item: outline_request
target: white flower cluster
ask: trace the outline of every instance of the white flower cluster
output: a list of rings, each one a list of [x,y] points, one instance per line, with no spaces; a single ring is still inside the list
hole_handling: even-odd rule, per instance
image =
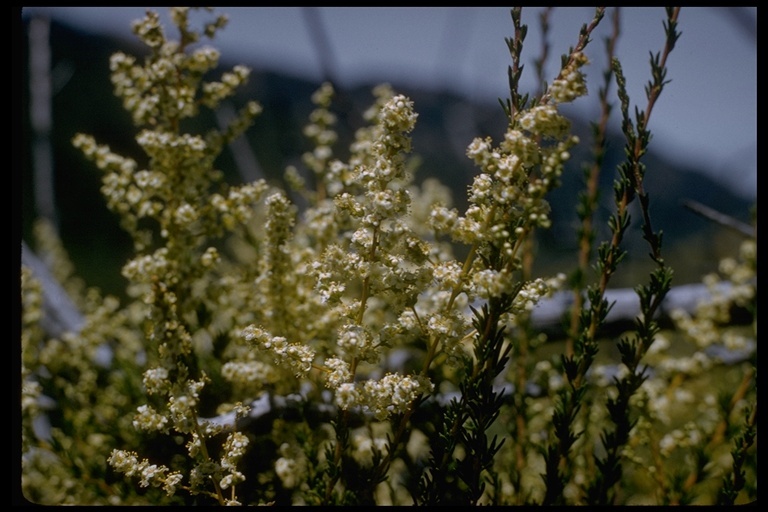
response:
[[[282,443],[279,449],[280,456],[275,462],[275,472],[285,488],[291,489],[295,487],[305,480],[307,471],[307,462],[306,457],[302,451],[295,446],[288,443]]]
[[[334,93],[333,85],[325,81],[312,96],[312,102],[318,107],[310,113],[309,122],[303,129],[303,134],[312,142],[314,149],[310,152],[305,152],[302,156],[302,161],[307,168],[312,171],[318,183],[319,201],[330,195],[332,196],[340,192],[343,184],[339,182],[338,176],[330,172],[329,166],[333,154],[332,147],[339,137],[333,127],[337,121],[336,115],[329,110]],[[300,181],[295,181],[294,188],[301,188]],[[295,168],[291,168],[295,173]]]
[[[213,107],[247,81],[250,70],[240,65],[222,74],[219,82],[202,82],[219,63],[219,51],[195,44],[202,34],[189,28],[186,8],[176,8],[170,13],[180,32],[180,41],[167,40],[156,13],[151,12],[133,28],[150,50],[141,60],[118,52],[110,61],[114,89],[138,127],[137,143],[146,154],[148,169],[140,169],[136,162],[113,153],[108,146],[98,145],[92,137],[78,134],[72,142],[104,172],[102,189],[110,208],[120,215],[121,224],[133,238],[136,255],[123,266],[123,274],[129,281],[128,295],[134,299],[119,318],[88,328],[98,334],[101,347],[106,339],[115,339],[114,359],[130,353],[121,343],[126,322],[143,334],[140,341],[156,347],[155,366],[147,368],[144,346],[132,360],[142,367],[145,393],[167,399],[165,406],[139,405],[131,423],[138,429],[186,435],[188,454],[199,462],[190,475],[190,492],[209,492],[212,481],[220,488],[231,488],[245,477],[235,469],[249,441],[241,433],[230,434],[221,450],[221,463],[211,460],[206,450],[222,428],[218,423],[199,419],[200,392],[208,380],[203,369],[208,367],[216,339],[234,338],[235,327],[253,321],[250,277],[231,275],[224,236],[249,222],[268,187],[264,181],[234,187],[223,182],[223,173],[213,164],[227,144],[245,130],[262,108],[250,101],[226,128],[203,133],[183,133],[184,119],[198,115],[200,105]],[[181,481],[181,475],[141,460],[130,452],[114,451],[110,462],[116,469],[141,478],[141,486],[164,486],[171,495]],[[221,373],[235,383],[234,394],[254,391],[249,385],[258,379],[260,386],[278,379],[273,368],[249,355],[226,364]],[[119,417],[101,404],[97,410],[83,411],[82,418],[98,415],[105,418]],[[211,36],[227,22],[222,16],[204,27],[205,36]],[[80,386],[96,385],[96,371],[79,373]],[[113,299],[101,299],[91,293],[87,301],[100,303],[96,309],[110,309]],[[84,336],[66,334],[59,346],[64,347],[68,338],[87,340]],[[236,503],[234,491],[228,501],[219,494],[220,502]],[[232,343],[224,348],[226,353],[233,352]],[[110,387],[110,398],[119,393]],[[90,321],[102,318],[94,313]]]
[[[164,276],[173,274],[172,270],[173,264],[167,259],[168,252],[167,248],[161,248],[150,255],[140,256],[132,260],[125,264],[122,270],[122,275],[131,281],[148,283],[155,279],[153,276]]]
[[[386,455],[389,449],[389,445],[385,437],[374,435],[366,429],[357,429],[352,435],[351,443],[354,450],[352,454],[356,461],[363,466],[371,466],[373,457],[374,450],[378,451],[381,455]]]
[[[213,9],[209,7],[202,8],[198,7],[170,7],[170,13],[172,22],[184,35],[186,40],[192,42],[198,42],[201,34],[195,30],[191,30],[189,24],[189,14],[191,10],[203,9],[209,12]],[[226,14],[218,14],[214,20],[205,24],[202,33],[207,37],[213,39],[217,31],[225,27],[228,23],[229,19]]]
[[[363,326],[355,324],[345,324],[339,330],[337,341],[338,346],[341,352],[350,357],[371,362],[376,362],[378,358],[378,354],[374,340],[374,336]]]
[[[129,158],[124,157],[112,152],[108,145],[99,145],[92,136],[79,133],[73,137],[73,145],[84,153],[84,155],[93,160],[94,163],[99,169],[120,172],[126,179],[137,167],[136,162]],[[128,182],[121,182],[120,185],[127,188]],[[154,185],[161,185],[161,183],[151,183]],[[146,184],[150,184],[148,179]]]
[[[262,329],[254,325],[249,325],[242,330],[241,337],[247,341],[269,350],[271,354],[275,357],[277,363],[286,365],[292,369],[297,377],[305,376],[312,368],[313,362],[315,358],[315,352],[309,346],[296,343],[288,343],[285,337],[277,336],[273,336]]]
[[[222,260],[218,251],[215,247],[208,247],[200,258],[200,262],[203,267],[211,267]]]
[[[233,432],[228,435],[223,447],[224,453],[221,458],[221,466],[228,474],[223,477],[220,482],[220,488],[226,489],[244,481],[245,477],[241,472],[237,470],[237,464],[244,454],[249,443],[247,436],[238,432]]]
[[[176,208],[173,214],[173,219],[180,228],[187,229],[196,221],[199,215],[193,206],[185,202]]]
[[[148,460],[144,459],[139,461],[137,453],[123,450],[113,450],[108,459],[108,463],[117,471],[123,473],[129,477],[136,476],[140,477],[140,485],[143,487],[153,486],[154,487],[162,487],[168,496],[173,496],[183,478],[181,474],[177,472],[170,472],[166,466],[150,464]]]
[[[163,117],[179,119],[196,115],[198,102],[195,96],[203,76],[219,64],[219,52],[205,45],[188,55],[181,51],[179,43],[166,40],[157,13],[150,11],[144,19],[134,24],[134,32],[149,46],[155,50],[144,66],[136,65],[135,58],[117,52],[111,59],[112,82],[117,96],[123,99],[124,106],[133,116],[136,125],[155,124]],[[242,66],[236,66],[232,72],[223,74],[221,81],[203,84],[200,103],[213,108],[223,99],[233,94],[235,89],[247,81],[249,70]],[[186,28],[186,15],[177,10],[174,18],[185,21],[185,27],[181,28],[188,40],[196,41],[199,34]],[[211,33],[225,24],[225,19],[220,17],[215,23],[209,24],[206,30]],[[175,87],[159,87],[172,79]]]
[[[248,361],[237,360],[233,361],[229,361],[222,366],[222,377],[229,382],[235,383],[249,388],[253,387],[260,388],[264,385],[276,381],[277,375],[272,367],[260,361],[254,360]]]
[[[238,65],[233,68],[232,72],[223,73],[220,81],[204,83],[202,87],[203,95],[201,103],[211,108],[216,107],[222,100],[234,94],[238,88],[247,83],[250,73],[250,69],[242,65]]]
[[[219,65],[220,52],[215,48],[208,46],[203,46],[193,51],[187,63],[188,68],[191,72],[203,74],[212,69],[214,69]]]
[[[123,98],[123,106],[131,113],[136,124],[142,124],[157,117],[159,113],[158,104],[160,100],[159,96],[151,94],[146,94],[151,86],[145,74],[139,74],[134,71],[140,69],[135,65],[136,61],[134,57],[126,55],[121,52],[113,54],[110,61],[111,77],[115,93],[119,97]]]
[[[184,133],[178,134],[156,130],[150,130],[144,129],[137,135],[136,140],[149,157],[155,159],[156,166],[160,168],[169,168],[175,165],[185,168],[196,166],[207,157],[207,142],[201,136]]]
[[[511,293],[516,282],[516,280],[512,273],[505,269],[498,271],[490,269],[484,269],[474,273],[472,277],[475,294],[479,297],[486,299],[493,297],[499,297],[505,294]]]
[[[579,97],[587,95],[587,88],[585,76],[580,70],[584,65],[588,64],[588,59],[585,54],[579,52],[571,55],[571,59],[566,67],[562,69],[559,77],[552,82],[548,89],[547,94],[554,103],[565,103],[570,102]]]
[[[578,138],[569,135],[570,122],[557,111],[556,104],[542,103],[517,114],[498,147],[494,147],[491,138],[475,138],[468,147],[467,154],[481,170],[474,180],[469,192],[470,205],[463,216],[444,205],[436,204],[430,215],[430,226],[438,233],[448,233],[455,241],[472,245],[488,242],[498,247],[509,257],[514,258],[519,248],[518,243],[532,227],[550,227],[549,206],[544,197],[547,192],[559,184],[559,178],[570,155],[569,148],[578,142]],[[586,92],[579,68],[587,63],[585,57],[577,55],[572,64],[572,68],[564,71],[565,79],[555,87],[557,100],[572,99]],[[500,271],[498,275],[487,274],[477,278],[483,293],[494,295],[509,287],[507,276]]]
[[[168,418],[163,415],[158,413],[154,408],[148,405],[140,405],[137,410],[137,414],[133,421],[133,426],[138,430],[142,430],[151,431],[155,430],[163,432],[167,432],[168,422]]]
[[[566,279],[566,275],[561,273],[553,277],[545,279],[541,278],[537,278],[533,281],[527,282],[515,297],[511,311],[512,313],[531,312],[542,298],[549,297],[556,291],[562,289]]]
[[[678,328],[682,330],[701,349],[717,343],[723,343],[731,349],[745,348],[748,342],[745,337],[723,329],[730,321],[731,309],[734,305],[745,307],[755,300],[756,292],[756,240],[749,239],[742,242],[739,259],[725,258],[720,262],[719,269],[724,279],[715,274],[705,276],[704,281],[710,293],[708,298],[698,303],[694,314],[692,315],[681,309],[672,311],[670,315]]]
[[[388,418],[392,415],[404,413],[413,402],[422,395],[431,393],[435,386],[427,379],[420,376],[405,376],[388,372],[381,380],[370,379],[360,382],[342,382],[336,389],[335,399],[338,406],[345,410],[357,407],[370,412],[380,421]],[[333,382],[328,381],[329,386],[336,383],[335,379]]]
[[[266,198],[265,203],[268,213],[265,229],[270,245],[271,250],[276,250],[280,251],[285,250],[282,246],[291,236],[294,224],[295,208],[285,196],[282,192],[276,192],[271,194]],[[272,258],[276,258],[273,253]]]
[[[314,245],[318,251],[325,247],[329,246],[337,237],[339,227],[334,216],[335,212],[332,203],[326,200],[322,202],[315,207],[306,210],[303,215],[303,222],[297,228],[297,237],[304,237],[307,242],[303,245],[308,246]]]
[[[163,173],[155,171],[144,170],[136,171],[138,165],[131,159],[125,158],[112,152],[107,145],[97,145],[93,137],[78,133],[73,139],[73,145],[78,148],[102,170],[106,172],[102,180],[102,193],[107,199],[107,206],[123,217],[123,223],[127,230],[135,229],[138,219],[145,217],[154,217],[161,213],[164,205],[163,192],[166,188],[166,179]]]
[[[567,136],[570,128],[570,122],[564,117],[559,114],[555,106],[550,104],[536,106],[529,110],[524,112],[519,118],[518,124],[522,129],[534,134],[555,139],[562,139]]]
[[[659,443],[660,452],[663,457],[669,457],[673,451],[683,448],[690,447],[697,447],[706,436],[706,433],[701,430],[701,426],[691,422],[687,422],[682,428],[675,429],[663,436]]]
[[[350,366],[347,362],[335,357],[325,359],[324,365],[328,369],[329,373],[326,378],[326,385],[330,388],[335,389],[339,388],[342,384],[348,383],[352,378]]]
[[[174,429],[183,433],[191,433],[196,431],[196,410],[199,400],[199,394],[205,384],[205,378],[199,381],[187,380],[185,393],[178,393],[168,398],[168,406],[169,414],[173,422]]]
[[[210,195],[209,203],[214,210],[220,214],[221,223],[229,230],[233,229],[237,223],[243,223],[252,218],[255,204],[261,199],[268,189],[268,186],[264,180],[257,180],[256,182],[244,184],[238,187],[233,187],[228,190],[226,198],[217,192]]]

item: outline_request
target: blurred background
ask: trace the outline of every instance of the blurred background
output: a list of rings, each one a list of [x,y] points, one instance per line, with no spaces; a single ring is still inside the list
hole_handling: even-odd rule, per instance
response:
[[[259,101],[266,110],[235,151],[224,153],[219,164],[233,183],[262,176],[279,183],[286,165],[300,165],[300,153],[308,148],[300,132],[312,107],[309,97],[322,80],[332,80],[339,92],[340,134],[348,137],[361,122],[359,115],[371,102],[371,87],[385,81],[414,100],[419,117],[413,147],[422,162],[416,178],[436,177],[456,190],[456,205],[462,210],[466,188],[476,170],[463,153],[473,137],[489,135],[499,141],[506,121],[498,100],[508,97],[507,69],[511,62],[505,38],[514,35],[509,8],[487,7],[472,8],[250,7],[215,10],[229,15],[229,24],[210,44],[222,51],[221,71],[241,62],[254,70],[248,86],[232,101],[234,109],[250,98]],[[109,56],[117,50],[141,56],[145,51],[131,32],[131,22],[144,16],[143,7],[31,7],[21,9],[17,42],[24,49],[21,78],[23,144],[13,146],[22,149],[22,236],[31,244],[30,225],[38,214],[54,218],[79,273],[91,284],[118,295],[124,287],[118,270],[131,253],[129,243],[99,194],[100,172],[70,146],[75,132],[89,133],[118,152],[143,161],[132,138],[135,131],[109,83]],[[683,33],[668,61],[668,83],[649,121],[653,137],[646,160],[654,228],[665,230],[665,255],[676,272],[676,284],[698,282],[703,273],[715,270],[719,257],[736,253],[740,235],[684,207],[683,200],[695,201],[748,224],[751,206],[756,202],[757,18],[756,7],[686,7],[681,10],[678,29]],[[588,45],[590,94],[567,108],[583,141],[560,190],[552,197],[554,229],[540,233],[540,273],[575,267],[575,204],[582,185],[578,161],[589,158],[589,121],[598,114],[597,93],[606,64],[604,39],[611,34],[611,7]],[[523,92],[538,92],[534,63],[548,47],[547,81],[556,75],[562,54],[576,43],[580,26],[592,20],[593,7],[523,8],[523,21],[529,28],[523,51],[525,67],[521,85]],[[645,109],[644,87],[650,78],[649,54],[663,50],[665,10],[660,7],[621,8],[621,31],[616,52],[622,64],[632,104]],[[616,105],[602,183],[601,219],[612,211],[611,185],[624,152]],[[639,233],[639,215],[634,215],[633,233],[627,243],[630,254],[625,273],[616,276],[615,286],[632,285],[649,264],[646,246]],[[166,9],[157,9],[167,29],[172,27]],[[541,17],[548,19],[549,29],[542,38]],[[212,15],[202,12],[191,19],[209,20]],[[222,122],[212,115],[200,123]]]

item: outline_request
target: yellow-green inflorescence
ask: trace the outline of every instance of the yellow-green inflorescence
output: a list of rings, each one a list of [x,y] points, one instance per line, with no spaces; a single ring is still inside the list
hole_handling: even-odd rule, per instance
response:
[[[410,415],[431,395],[459,390],[464,363],[478,357],[471,342],[488,334],[477,327],[483,305],[494,304],[493,332],[511,331],[545,297],[564,286],[564,276],[526,278],[522,260],[533,232],[551,226],[548,193],[557,186],[577,139],[558,107],[586,94],[586,55],[576,50],[542,96],[511,116],[502,140],[475,138],[465,152],[478,168],[463,213],[453,206],[448,188],[433,179],[415,182],[410,140],[418,118],[413,101],[385,84],[374,89],[374,99],[343,160],[335,155],[334,86],[325,82],[312,97],[315,107],[303,133],[314,147],[302,156],[303,167],[289,166],[285,172],[286,191],[261,180],[234,186],[225,182],[215,162],[225,147],[247,129],[262,109],[250,101],[228,127],[203,133],[186,133],[187,121],[233,98],[249,77],[249,69],[239,65],[209,81],[219,64],[219,52],[199,43],[226,25],[226,17],[215,17],[198,31],[190,26],[190,9],[173,7],[170,13],[180,38],[171,40],[152,11],[133,30],[150,50],[143,60],[117,52],[110,61],[114,90],[137,127],[136,141],[145,154],[144,163],[117,154],[88,135],[76,134],[73,142],[103,173],[102,193],[133,240],[135,255],[123,266],[129,304],[85,290],[69,279],[70,289],[86,297],[80,303],[87,319],[81,329],[48,341],[36,326],[42,313],[41,286],[25,270],[22,410],[25,417],[26,485],[29,490],[44,479],[46,451],[31,449],[31,420],[40,414],[42,369],[76,378],[56,384],[79,408],[70,423],[85,432],[91,445],[71,448],[71,457],[99,450],[100,460],[145,488],[180,503],[180,493],[220,504],[239,505],[247,488],[259,503],[286,491],[294,504],[341,502],[351,492],[337,468],[353,463],[377,478],[403,468],[402,449],[423,462],[428,453],[428,434],[415,429],[406,436]],[[690,398],[664,389],[678,359],[661,356],[668,344],[661,335],[648,355],[664,380],[649,379],[633,401],[644,413],[625,452],[628,460],[643,460],[637,440],[654,441],[665,458],[681,443],[692,446],[715,429],[720,418],[705,411],[706,427],[685,424],[657,440],[653,425],[669,425],[673,406]],[[678,311],[672,317],[700,349],[711,345],[715,325],[702,323],[723,318],[730,304],[753,300],[756,248],[745,242],[741,262],[726,260],[721,269],[734,283],[730,296],[705,305],[694,318]],[[308,404],[328,405],[313,425],[287,428],[288,418],[273,419],[268,444],[242,427],[280,397]],[[545,400],[528,403],[528,427],[519,443],[539,444],[546,438],[553,405]],[[567,385],[557,365],[543,359],[531,367],[530,382],[552,393]],[[519,484],[542,485],[531,469],[515,481],[504,475],[498,482],[497,499],[520,499]],[[575,502],[592,459],[574,456],[574,481],[563,490]],[[591,377],[598,387],[610,388],[613,376],[608,366],[596,365]],[[686,375],[707,371],[710,359],[698,354],[687,359]],[[605,411],[596,407],[577,425],[586,429],[607,420]],[[405,483],[396,479],[380,502],[400,501]],[[80,495],[96,503],[122,504],[116,490],[110,497]],[[167,439],[168,453],[159,453],[141,440]],[[92,362],[107,347],[113,359],[100,367]],[[420,356],[404,365],[391,363],[405,352]],[[110,438],[107,423],[133,433]],[[71,443],[64,432],[53,430],[52,443]],[[733,333],[726,341],[737,349],[747,342]],[[504,448],[498,458],[511,467],[514,456]],[[514,460],[514,464],[540,467],[533,454],[530,461]],[[62,491],[47,500],[66,503]],[[61,489],[80,485],[62,478]],[[75,361],[72,352],[90,357]],[[581,438],[573,450],[591,441]],[[462,259],[453,254],[462,245]]]

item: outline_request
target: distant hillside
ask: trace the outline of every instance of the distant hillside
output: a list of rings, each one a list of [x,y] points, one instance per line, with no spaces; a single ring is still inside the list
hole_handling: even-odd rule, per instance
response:
[[[119,293],[123,286],[118,270],[130,253],[128,236],[121,232],[114,216],[107,209],[99,193],[100,173],[71,146],[70,140],[76,132],[89,133],[118,152],[143,160],[133,139],[134,130],[129,117],[113,94],[109,78],[109,55],[118,50],[138,55],[143,48],[74,31],[56,23],[51,28],[54,99],[53,153],[55,158],[57,202],[60,211],[62,235],[79,271],[89,284],[99,286],[110,293]],[[653,154],[653,143],[645,161],[649,171],[645,189],[650,193],[654,228],[664,230],[665,255],[676,271],[676,284],[698,281],[702,273],[715,270],[718,257],[734,252],[739,237],[683,208],[681,199],[692,199],[747,222],[750,204],[701,174],[668,164]],[[499,104],[477,105],[449,93],[398,88],[393,82],[395,89],[413,98],[419,116],[413,146],[422,161],[417,180],[434,175],[454,189],[458,208],[465,207],[466,188],[477,170],[463,152],[473,137],[489,135],[499,141],[506,123]],[[286,164],[300,164],[299,155],[307,148],[301,130],[312,107],[310,97],[319,84],[250,67],[254,70],[248,86],[234,101],[238,107],[247,99],[258,100],[265,109],[246,138],[256,157],[260,172],[269,179],[279,181]],[[575,128],[584,143],[574,154],[574,166],[565,173],[562,188],[551,195],[554,229],[540,234],[539,271],[570,270],[575,266],[575,207],[583,176],[578,164],[587,153],[590,138],[587,125],[576,119]],[[359,115],[372,101],[371,87],[340,91],[341,136],[348,138],[361,121]],[[605,220],[612,209],[612,186],[616,166],[623,156],[623,139],[615,134],[611,139],[602,178],[603,187],[599,225],[603,236],[607,236]],[[626,244],[631,253],[626,269],[615,278],[614,286],[631,286],[648,265],[647,251],[636,224]],[[29,230],[34,214],[31,162],[26,158],[23,171],[23,208],[24,238],[30,240]],[[231,153],[225,151],[219,164],[233,182],[239,180]],[[189,129],[204,129],[217,123],[211,114]],[[30,129],[26,116],[23,125],[25,144],[30,144]],[[223,70],[233,66],[224,55]]]

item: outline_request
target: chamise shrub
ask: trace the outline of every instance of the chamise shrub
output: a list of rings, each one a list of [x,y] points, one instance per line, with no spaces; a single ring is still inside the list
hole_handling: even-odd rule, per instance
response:
[[[200,42],[226,26],[226,17],[214,15],[200,29],[191,26],[188,8],[172,8],[171,17],[179,38],[170,39],[154,11],[134,24],[134,32],[149,50],[144,60],[117,52],[109,62],[114,90],[133,119],[145,162],[122,157],[87,134],[76,134],[72,142],[102,173],[102,193],[133,241],[134,256],[122,268],[128,299],[123,303],[79,282],[50,225],[38,223],[38,244],[79,312],[77,321],[56,329],[46,323],[45,282],[28,264],[22,267],[22,488],[26,499],[43,504],[157,505],[590,504],[735,504],[756,497],[756,398],[754,369],[756,322],[756,238],[748,236],[738,252],[703,280],[713,293],[694,311],[673,311],[674,330],[661,330],[656,319],[674,278],[662,252],[662,233],[654,230],[642,159],[650,140],[651,109],[668,83],[666,63],[678,37],[678,8],[668,8],[662,51],[652,54],[645,109],[632,104],[613,48],[619,37],[619,8],[608,23],[603,8],[581,29],[555,77],[536,96],[518,91],[526,29],[520,7],[511,10],[509,97],[500,102],[509,122],[498,139],[478,137],[468,143],[467,155],[478,167],[463,212],[454,207],[449,189],[432,178],[417,183],[410,136],[418,120],[418,106],[386,84],[378,87],[349,148],[338,149],[333,85],[323,83],[311,98],[315,106],[303,132],[312,146],[299,165],[285,169],[285,190],[263,180],[230,186],[216,167],[217,157],[262,111],[258,103],[249,101],[227,127],[202,133],[187,133],[188,122],[232,97],[250,76],[243,65],[218,74],[219,51]],[[593,144],[594,162],[584,162],[585,188],[579,208],[579,265],[552,276],[533,276],[534,236],[551,225],[548,193],[558,186],[574,145]],[[611,304],[605,293],[625,254],[622,245],[636,203],[654,269],[635,289],[641,306],[633,329],[609,341],[600,337]],[[594,30],[607,24],[609,67],[597,92],[603,109],[590,141],[579,141],[559,107],[588,94],[586,75]],[[609,240],[595,240],[597,183],[615,83],[627,156],[616,172]],[[554,293],[569,294],[573,303],[564,318],[566,340],[557,351],[532,320],[531,311]],[[735,308],[750,315],[750,325],[734,325],[731,315]],[[726,385],[711,386],[714,375]]]

